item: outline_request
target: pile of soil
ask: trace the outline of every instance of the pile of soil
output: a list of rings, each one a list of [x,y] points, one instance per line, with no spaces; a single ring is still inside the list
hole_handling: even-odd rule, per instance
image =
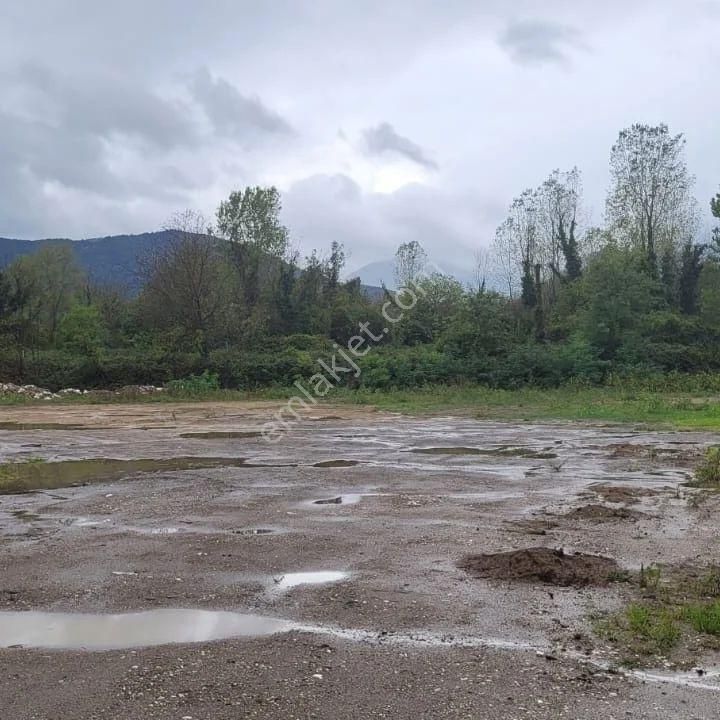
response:
[[[663,491],[642,487],[634,487],[604,484],[591,485],[589,489],[604,499],[605,501],[613,503],[634,503],[638,502],[638,498],[659,495]]]
[[[684,448],[673,448],[631,443],[615,443],[607,446],[607,449],[612,451],[610,456],[616,459],[631,458],[639,459],[662,460],[689,461],[697,458],[702,454],[700,449],[696,447]]]
[[[590,504],[574,509],[563,516],[570,519],[589,520],[596,522],[606,522],[616,520],[630,520],[635,522],[644,517],[646,517],[645,513],[629,509],[625,507],[610,507],[598,504]]]
[[[537,547],[495,554],[467,555],[456,565],[474,577],[529,582],[543,582],[551,585],[567,587],[604,586],[608,584],[612,575],[620,571],[618,564],[611,558],[580,553],[565,554],[563,550]]]

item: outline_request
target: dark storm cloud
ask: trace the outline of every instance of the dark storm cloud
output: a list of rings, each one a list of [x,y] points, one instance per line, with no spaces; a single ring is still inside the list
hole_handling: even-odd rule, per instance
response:
[[[567,63],[569,59],[569,50],[578,46],[578,34],[573,28],[563,25],[547,21],[534,19],[509,22],[499,39],[499,43],[509,54],[514,61],[521,64]]]
[[[258,132],[273,134],[289,134],[293,132],[289,123],[277,113],[265,106],[258,97],[246,97],[233,85],[222,78],[214,78],[207,69],[203,68],[197,72],[191,80],[190,87],[194,98],[204,111],[218,133],[236,140],[245,141]]]
[[[158,148],[165,149],[197,142],[198,136],[186,107],[177,100],[164,98],[137,83],[109,74],[76,73],[69,77],[38,64],[26,64],[13,73],[5,74],[6,82],[21,89],[27,99],[25,113],[35,115],[38,119],[70,133],[108,139],[116,135],[124,135]],[[43,108],[41,114],[36,108]]]
[[[367,154],[372,155],[397,154],[429,169],[438,170],[438,164],[427,156],[423,148],[408,138],[397,133],[391,124],[384,122],[376,126],[363,131],[363,138]]]

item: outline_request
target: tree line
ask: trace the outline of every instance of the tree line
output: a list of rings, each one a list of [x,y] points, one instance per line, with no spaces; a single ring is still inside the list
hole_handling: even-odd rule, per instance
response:
[[[716,371],[720,365],[720,225],[704,238],[701,208],[693,196],[694,180],[685,161],[685,139],[664,126],[637,125],[621,131],[610,153],[610,185],[602,227],[588,224],[580,170],[554,171],[538,187],[520,192],[496,232],[490,258],[481,253],[475,286],[468,287],[438,272],[429,272],[426,251],[416,242],[405,243],[396,252],[397,285],[416,283],[418,301],[383,344],[363,359],[363,371],[356,384],[377,389],[470,381],[503,387],[530,385],[552,386],[571,381],[600,383],[617,374]],[[129,296],[122,288],[92,283],[76,264],[71,245],[52,246],[20,258],[0,272],[0,379],[33,383],[50,387],[103,387],[164,382],[205,372],[224,386],[242,388],[288,385],[313,373],[317,357],[354,336],[360,323],[383,328],[382,308],[394,292],[368,295],[357,280],[343,281],[345,254],[341,243],[301,259],[281,219],[281,196],[274,187],[250,187],[230,194],[211,221],[190,210],[177,215],[168,223],[168,242],[139,260],[144,283],[138,296]],[[712,215],[720,221],[720,193],[709,202]]]

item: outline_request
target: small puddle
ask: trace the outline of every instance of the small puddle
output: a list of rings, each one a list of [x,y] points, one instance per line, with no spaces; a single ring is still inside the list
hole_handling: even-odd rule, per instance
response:
[[[487,449],[471,447],[429,447],[427,448],[412,448],[410,452],[419,454],[460,456],[465,455],[491,456],[498,457],[513,457],[531,459],[554,459],[558,457],[556,453],[545,450],[539,451],[524,447],[502,447]]]
[[[88,429],[86,425],[75,424],[49,423],[29,423],[7,422],[0,422],[0,430],[5,431],[16,431],[20,432],[24,431],[43,430],[81,430]]]
[[[275,589],[281,591],[288,590],[303,585],[312,585],[334,583],[348,579],[350,574],[346,572],[328,571],[319,571],[317,572],[305,572],[289,573],[273,579]]]
[[[0,494],[22,493],[43,489],[53,489],[97,482],[108,482],[136,474],[169,471],[175,471],[248,466],[244,458],[190,457],[179,457],[162,459],[92,459],[51,462],[40,460],[0,464]]]
[[[338,468],[351,467],[359,465],[361,461],[353,460],[349,460],[340,459],[336,460],[330,460],[313,463],[313,467],[322,468]]]
[[[162,609],[142,612],[110,615],[37,612],[0,612],[0,648],[21,647],[78,650],[111,650],[179,643],[204,642],[237,637],[253,637],[283,632],[292,628],[291,624],[285,621],[256,615],[198,610]]]
[[[311,501],[311,505],[353,505],[359,503],[363,496],[363,494],[343,494],[343,495]]]
[[[244,439],[257,438],[262,436],[262,432],[258,431],[210,431],[206,432],[193,432],[183,433],[178,437],[185,439]]]
[[[280,532],[278,530],[270,528],[245,528],[233,531],[234,534],[245,536],[254,536],[274,534],[278,534]]]
[[[40,520],[41,516],[38,514],[30,511],[24,510],[15,510],[11,511],[11,515],[20,521],[29,523]]]

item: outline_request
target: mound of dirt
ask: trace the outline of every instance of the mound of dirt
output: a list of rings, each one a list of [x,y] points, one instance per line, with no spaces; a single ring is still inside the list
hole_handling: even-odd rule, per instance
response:
[[[611,558],[580,553],[567,554],[561,549],[557,550],[548,548],[538,547],[495,554],[467,555],[456,565],[474,577],[527,582],[541,582],[557,586],[572,586],[579,587],[608,585],[613,574],[620,572],[618,564]]]
[[[632,487],[625,485],[596,484],[589,487],[590,490],[598,495],[608,502],[615,503],[637,503],[639,498],[644,497],[648,497],[662,494],[662,491],[643,487]]]
[[[584,520],[590,520],[596,522],[606,522],[616,520],[630,520],[635,522],[644,517],[646,517],[645,513],[629,509],[625,507],[610,507],[598,504],[590,504],[575,509],[564,515],[564,518]]]

